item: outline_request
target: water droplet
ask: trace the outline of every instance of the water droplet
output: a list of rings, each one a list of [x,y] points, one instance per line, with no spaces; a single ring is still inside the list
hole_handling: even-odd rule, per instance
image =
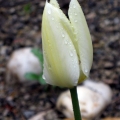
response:
[[[85,72],[88,73],[88,70],[86,69],[85,68]]]
[[[77,13],[75,13],[75,16],[77,16]]]
[[[73,7],[74,8],[76,8],[75,4]]]
[[[65,36],[63,33],[62,35],[63,39]]]
[[[45,76],[43,75],[42,76],[42,77],[45,81]]]
[[[77,23],[77,20],[74,21]]]
[[[51,14],[51,10],[48,10],[48,14]]]
[[[66,39],[65,42],[66,46],[68,43]]]
[[[54,18],[51,19],[54,20]]]
[[[79,82],[77,81],[73,82],[75,83],[75,85]]]
[[[71,58],[73,55],[73,53],[71,51],[70,54]]]

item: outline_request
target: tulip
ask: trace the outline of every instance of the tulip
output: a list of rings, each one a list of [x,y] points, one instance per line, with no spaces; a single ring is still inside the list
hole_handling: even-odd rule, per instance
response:
[[[51,0],[49,4],[46,0],[46,2],[42,18],[42,39],[43,51],[44,61],[43,78],[45,79],[46,83],[57,86],[62,87],[72,88],[73,87],[80,83],[88,77],[91,68],[93,57],[93,53],[92,42],[88,27],[82,10],[77,0],[71,0],[68,11],[69,19],[65,16],[63,12],[60,10],[59,5],[56,0]]]

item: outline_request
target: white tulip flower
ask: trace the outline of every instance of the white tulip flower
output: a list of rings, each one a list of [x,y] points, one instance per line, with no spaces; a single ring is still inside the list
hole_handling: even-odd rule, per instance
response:
[[[43,76],[46,82],[49,84],[61,87],[66,87],[71,88],[75,86],[79,83],[80,83],[88,77],[91,67],[93,59],[93,51],[92,42],[88,27],[82,10],[77,0],[71,0],[68,11],[69,19],[68,19],[60,9],[58,4],[56,0],[51,0],[49,4],[46,0],[42,21],[42,42],[43,46],[44,64]]]

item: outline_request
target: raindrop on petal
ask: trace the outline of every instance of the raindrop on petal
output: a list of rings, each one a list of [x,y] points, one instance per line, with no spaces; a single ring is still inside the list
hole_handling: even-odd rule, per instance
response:
[[[45,76],[43,75],[42,76],[42,77],[45,81]]]
[[[75,13],[75,16],[77,16],[77,13]]]
[[[85,68],[85,72],[88,73],[88,70],[86,69]]]
[[[65,39],[65,43],[67,46],[68,43]]]
[[[63,39],[65,36],[63,33],[62,35]]]
[[[76,8],[75,4],[73,7],[74,8]]]
[[[77,20],[74,21],[77,23]]]
[[[48,10],[48,14],[51,14],[51,10]]]
[[[71,58],[73,55],[73,53],[71,51],[70,54]]]

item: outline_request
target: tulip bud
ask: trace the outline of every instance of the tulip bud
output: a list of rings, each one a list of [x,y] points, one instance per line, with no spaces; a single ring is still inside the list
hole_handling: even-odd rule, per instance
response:
[[[88,77],[90,69],[92,64],[93,54],[92,43],[89,31],[84,15],[80,6],[77,0],[71,0],[68,13],[70,21],[59,8],[59,5],[56,0],[51,0],[49,4],[46,0],[42,21],[42,39],[43,49],[44,63],[43,76],[46,82],[49,84],[62,87],[66,87],[70,88],[77,85],[77,84],[81,82],[87,77]]]

